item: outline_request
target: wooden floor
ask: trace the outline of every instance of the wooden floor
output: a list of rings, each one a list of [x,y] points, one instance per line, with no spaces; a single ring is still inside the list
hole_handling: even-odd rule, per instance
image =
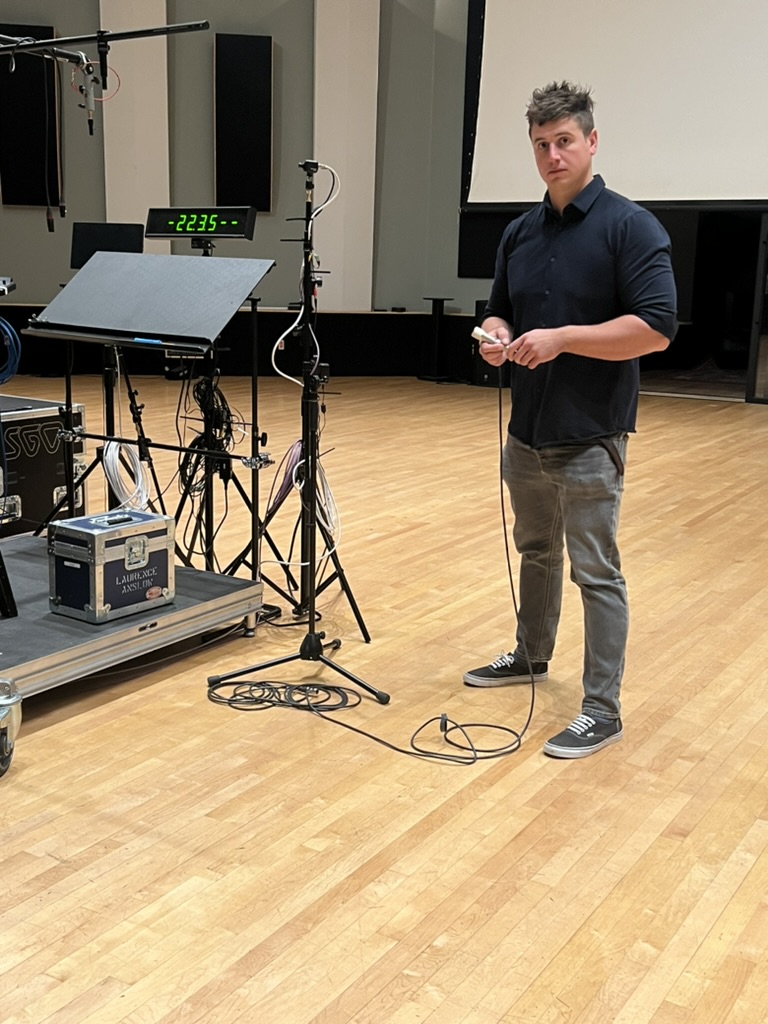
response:
[[[404,749],[419,726],[435,717],[523,730],[531,703],[528,686],[485,692],[462,687],[461,673],[509,649],[514,628],[498,502],[498,396],[493,390],[404,379],[332,380],[322,436],[323,464],[343,523],[339,556],[373,642],[365,644],[344,592],[335,583],[318,601],[326,633],[343,641],[335,662],[392,697],[386,706],[368,698],[326,720],[295,710],[237,711],[208,701],[206,677],[298,651],[306,628],[260,626],[255,637],[202,647],[154,664],[56,688],[24,702],[24,721],[1,793],[0,1018],[6,1024],[634,1024],[751,1024],[765,1019],[768,975],[768,408],[739,403],[644,397],[630,452],[620,540],[633,611],[624,693],[625,740],[582,762],[548,760],[540,746],[580,710],[581,627],[578,595],[568,587],[556,656],[518,753],[469,766],[425,761],[388,748],[352,728]],[[281,379],[260,382],[258,422],[277,461],[300,434],[300,389]],[[143,378],[137,383],[150,437],[171,442],[178,384]],[[344,677],[313,662],[297,661],[253,678],[340,685]],[[241,547],[249,516],[235,497],[216,541],[223,557]],[[5,392],[59,399],[62,381],[16,378]],[[99,423],[100,379],[76,378],[75,398],[86,403],[90,428]],[[273,522],[276,543],[287,546],[299,503],[293,494]],[[227,400],[248,416],[249,381],[224,381]],[[454,753],[433,721],[421,741],[433,751]],[[499,732],[473,727],[472,738],[486,748],[506,742]],[[260,474],[263,503],[276,473],[274,466]],[[91,511],[102,510],[98,483],[90,491]],[[158,460],[166,484],[171,464]]]

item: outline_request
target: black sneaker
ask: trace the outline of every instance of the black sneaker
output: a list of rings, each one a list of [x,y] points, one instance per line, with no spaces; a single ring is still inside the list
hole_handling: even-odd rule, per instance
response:
[[[586,714],[580,714],[560,733],[550,739],[544,744],[543,752],[551,756],[561,758],[579,758],[587,756],[621,739],[623,734],[621,719],[608,720],[597,719]]]
[[[488,665],[474,669],[464,674],[463,680],[465,685],[480,687],[490,687],[514,684],[531,680],[531,674],[536,682],[546,680],[548,675],[548,662],[534,662],[529,666],[527,662],[518,658],[511,652],[500,656],[496,661]]]

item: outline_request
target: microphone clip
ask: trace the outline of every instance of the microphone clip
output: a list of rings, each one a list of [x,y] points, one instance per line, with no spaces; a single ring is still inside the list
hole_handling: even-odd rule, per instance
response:
[[[95,93],[94,88],[100,79],[94,74],[94,67],[92,63],[87,63],[82,67],[83,79],[83,83],[79,87],[79,91],[83,97],[84,102],[79,104],[80,108],[86,110],[89,133],[92,137],[94,133]]]

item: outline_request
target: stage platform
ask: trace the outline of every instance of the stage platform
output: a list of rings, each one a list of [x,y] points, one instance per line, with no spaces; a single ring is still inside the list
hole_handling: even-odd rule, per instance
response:
[[[0,676],[15,683],[19,693],[25,697],[121,663],[163,647],[256,614],[262,605],[263,583],[179,566],[175,570],[176,597],[171,604],[98,625],[50,613],[48,605],[48,559],[46,538],[26,534],[1,540],[0,547],[18,611],[17,618],[0,618]]]

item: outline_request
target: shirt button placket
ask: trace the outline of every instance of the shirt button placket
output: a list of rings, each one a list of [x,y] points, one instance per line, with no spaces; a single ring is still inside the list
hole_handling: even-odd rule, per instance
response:
[[[553,244],[548,261],[545,274],[545,287],[542,300],[542,316],[539,325],[543,329],[551,319],[551,310],[549,301],[551,294],[555,269],[556,257],[554,254],[554,246]]]

